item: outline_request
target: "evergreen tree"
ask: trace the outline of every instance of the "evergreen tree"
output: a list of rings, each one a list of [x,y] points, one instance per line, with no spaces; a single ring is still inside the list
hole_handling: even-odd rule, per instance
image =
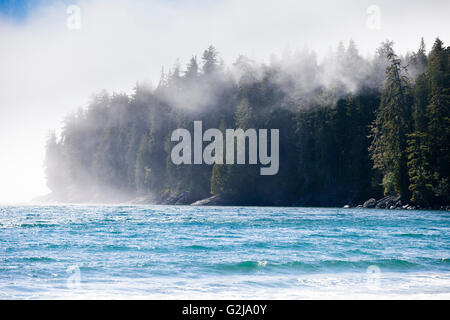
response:
[[[383,174],[383,184],[386,194],[391,193],[396,193],[405,198],[409,198],[409,180],[407,166],[407,158],[406,154],[407,136],[411,131],[411,98],[409,82],[403,71],[404,71],[400,61],[390,45],[387,49],[387,57],[389,65],[386,71],[386,80],[380,106],[372,128],[372,135],[373,141],[371,147],[371,153],[375,168],[380,170]]]
[[[439,198],[441,202],[448,202],[450,199],[450,192],[448,179],[450,172],[450,93],[449,48],[444,48],[441,40],[437,38],[429,55],[427,75],[430,84],[431,92],[429,103],[427,107],[427,115],[429,119],[428,126],[428,131],[430,142],[430,164],[433,169],[433,184],[435,195]]]
[[[411,200],[414,203],[423,206],[429,206],[432,198],[432,174],[429,161],[430,152],[428,134],[421,132],[416,132],[408,136],[408,146],[407,150],[408,154],[408,163],[410,182],[409,189],[412,195]]]
[[[204,74],[209,75],[217,71],[217,69],[219,65],[218,57],[218,53],[214,46],[210,46],[207,50],[205,50],[202,57],[203,63],[203,69]]]
[[[196,81],[199,74],[199,67],[196,56],[195,56],[193,57],[192,57],[189,63],[185,72],[184,76],[187,81],[192,82]]]
[[[409,71],[412,77],[412,79],[415,79],[422,74],[423,74],[427,66],[427,60],[425,43],[423,38],[422,37],[421,42],[419,48],[417,52],[412,54],[412,56],[409,62]]]

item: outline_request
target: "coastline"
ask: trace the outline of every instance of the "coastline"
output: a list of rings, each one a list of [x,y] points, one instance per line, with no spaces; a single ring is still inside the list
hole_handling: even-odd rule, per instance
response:
[[[113,201],[101,197],[80,199],[82,198],[60,200],[52,193],[32,199],[30,203],[37,204],[49,204],[54,205],[77,204],[108,205],[154,205],[191,206],[214,207],[220,206],[227,207],[273,207],[330,208],[357,209],[372,209],[395,210],[416,210],[439,211],[450,211],[450,205],[437,205],[430,207],[423,207],[405,202],[397,195],[386,196],[379,199],[371,198],[360,204],[355,205],[349,204],[336,206],[328,203],[323,203],[319,205],[312,205],[307,203],[276,203],[264,204],[224,199],[219,195],[211,195],[210,197],[202,198],[197,200],[187,199],[182,194],[178,196],[161,197],[149,196],[141,196],[139,197],[133,196],[118,198]]]

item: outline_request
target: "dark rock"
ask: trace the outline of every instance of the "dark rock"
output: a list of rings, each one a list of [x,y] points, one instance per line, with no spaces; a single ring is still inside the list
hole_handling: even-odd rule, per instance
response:
[[[374,207],[379,208],[386,208],[391,197],[392,196],[389,196],[385,197],[381,199],[376,202],[376,206]]]
[[[163,199],[162,202],[163,204],[174,205],[187,205],[193,202],[199,198],[192,197],[194,196],[189,192],[187,191],[179,193],[173,194],[168,195],[167,198]]]
[[[376,199],[372,198],[370,199],[365,202],[364,201],[363,207],[366,208],[374,208],[377,203]]]
[[[230,201],[228,201],[222,198],[218,195],[214,195],[214,196],[201,200],[199,200],[191,204],[193,206],[212,206],[229,205],[230,203]]]
[[[387,196],[381,199],[376,202],[375,208],[395,209],[398,205],[401,205],[401,200],[400,196]]]

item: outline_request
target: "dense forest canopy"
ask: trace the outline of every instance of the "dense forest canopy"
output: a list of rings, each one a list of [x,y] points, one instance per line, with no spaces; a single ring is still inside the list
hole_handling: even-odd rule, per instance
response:
[[[308,50],[286,54],[281,58],[272,58],[269,64],[260,64],[242,55],[230,66],[225,66],[217,50],[212,46],[205,50],[200,60],[195,55],[183,69],[178,62],[166,73],[163,69],[158,87],[152,88],[137,84],[132,95],[102,93],[95,95],[87,108],[79,110],[66,118],[60,137],[50,134],[47,144],[46,169],[48,185],[56,200],[69,202],[120,201],[141,197],[149,202],[188,204],[213,194],[238,205],[300,205],[333,206],[360,203],[369,198],[390,194],[400,195],[406,201],[425,207],[450,203],[449,183],[450,137],[449,47],[445,48],[438,38],[428,54],[423,39],[417,51],[400,58],[395,54],[392,41],[383,42],[372,59],[362,58],[352,40],[346,47],[342,43],[319,64],[315,53]],[[203,128],[280,129],[280,170],[275,176],[260,176],[257,165],[173,165],[169,154],[174,143],[170,141],[171,132],[178,128],[193,129],[193,122],[202,120]]]

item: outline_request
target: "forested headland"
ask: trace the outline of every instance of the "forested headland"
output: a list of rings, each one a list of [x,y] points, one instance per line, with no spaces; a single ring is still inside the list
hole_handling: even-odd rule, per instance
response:
[[[401,57],[397,56],[392,41],[383,42],[372,58],[361,57],[353,40],[345,46],[341,44],[320,62],[314,52],[307,49],[273,58],[267,63],[258,63],[242,55],[231,65],[226,67],[215,47],[208,47],[200,58],[194,56],[183,68],[178,62],[167,72],[162,71],[159,84],[153,88],[137,83],[133,95],[103,92],[95,95],[87,107],[67,116],[60,135],[50,134],[47,142],[45,167],[48,185],[55,200],[63,202],[111,202],[132,201],[150,203],[187,204],[216,195],[221,204],[242,205],[355,206],[370,198],[380,198],[386,195],[394,195],[417,207],[434,208],[450,204],[450,76],[449,69],[450,49],[437,38],[428,52],[422,39],[416,51]],[[280,129],[279,172],[273,176],[261,176],[257,165],[174,165],[169,155],[174,144],[170,139],[171,133],[179,127],[193,131],[193,122],[202,120],[204,128]]]

